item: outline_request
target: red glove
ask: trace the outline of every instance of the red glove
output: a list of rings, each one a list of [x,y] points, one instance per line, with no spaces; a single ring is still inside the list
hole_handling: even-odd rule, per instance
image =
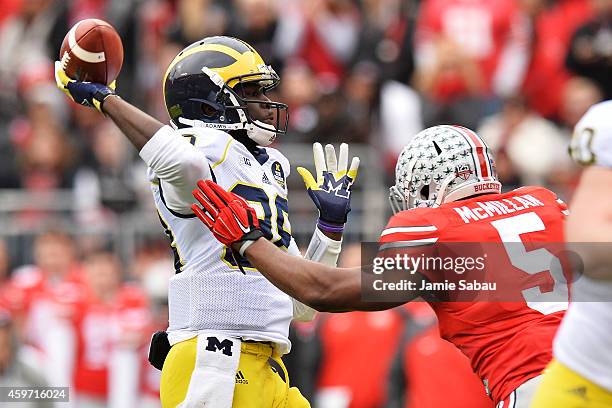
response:
[[[211,180],[201,180],[196,183],[199,188],[192,191],[193,196],[199,201],[203,208],[193,203],[191,207],[196,215],[211,231],[217,240],[228,246],[238,246],[238,250],[241,256],[248,245],[243,245],[249,242],[253,242],[264,235],[259,228],[259,224],[255,210],[241,197],[233,193],[227,191]]]

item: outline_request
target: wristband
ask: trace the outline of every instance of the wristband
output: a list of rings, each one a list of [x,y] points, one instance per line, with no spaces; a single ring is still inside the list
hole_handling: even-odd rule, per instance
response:
[[[244,258],[244,253],[248,247],[249,247],[256,241],[254,240],[249,240],[243,242],[238,251],[240,255],[240,256]]]
[[[324,232],[333,233],[342,233],[344,229],[344,224],[331,224],[319,219],[317,223],[318,228],[322,231]]]
[[[120,97],[110,88],[104,88],[99,90],[94,94],[93,99],[95,107],[101,112],[106,113],[101,110],[106,99],[111,96],[115,96]]]

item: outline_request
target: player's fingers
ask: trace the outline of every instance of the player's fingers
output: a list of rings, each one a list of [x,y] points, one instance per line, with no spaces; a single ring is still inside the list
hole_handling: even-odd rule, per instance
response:
[[[193,193],[194,197],[204,205],[206,204],[209,205],[217,210],[219,210],[224,207],[223,202],[218,198],[216,194],[204,180],[198,180],[197,185],[198,189],[193,190],[192,195]],[[216,212],[212,214],[216,216]]]
[[[213,218],[217,217],[219,212],[219,208],[215,207],[209,200],[200,190],[196,189],[192,190],[192,194],[200,204],[201,204],[205,211],[207,211]]]
[[[338,176],[340,177],[347,173],[348,167],[348,144],[344,143],[343,142],[340,146],[338,161]]]
[[[328,143],[325,147],[325,151],[327,170],[333,174],[336,174],[338,170],[337,163],[337,159],[335,149],[333,145],[329,144]]]
[[[98,100],[94,99],[92,101],[93,103],[95,108],[100,112],[102,112],[101,105],[101,104]]]
[[[242,197],[236,194],[232,193],[232,200],[240,202],[243,207],[250,207],[250,204]]]
[[[317,142],[313,144],[313,152],[316,176],[318,184],[323,182],[323,172],[327,170],[325,162],[325,157],[322,145]]]
[[[212,188],[220,199],[227,205],[231,202],[237,199],[241,200],[241,197],[233,193],[227,191],[217,184],[209,180],[211,188]]]
[[[67,85],[70,80],[64,71],[61,65],[60,61],[55,61],[55,71],[54,75],[55,75],[56,86],[61,90],[72,100],[74,100],[72,96],[67,88]]]
[[[54,67],[55,71],[55,78],[57,86],[61,89],[63,89],[65,85],[64,77],[66,76],[63,69],[62,70],[61,62],[59,61],[55,61]]]
[[[360,161],[359,157],[354,157],[352,160],[351,165],[347,174],[352,180],[355,180],[358,174],[359,164],[360,166]]]
[[[318,189],[318,184],[316,180],[314,178],[310,171],[303,167],[299,167],[298,166],[297,171],[299,173],[303,180],[307,189],[315,190]]]
[[[220,210],[226,206],[226,204],[217,194],[213,189],[212,186],[217,184],[209,180],[201,180],[197,182],[197,184],[203,194],[211,201],[214,206]]]
[[[210,218],[197,204],[193,204],[192,203],[191,208],[194,213],[208,228],[212,228],[214,226],[214,222],[212,218]]]

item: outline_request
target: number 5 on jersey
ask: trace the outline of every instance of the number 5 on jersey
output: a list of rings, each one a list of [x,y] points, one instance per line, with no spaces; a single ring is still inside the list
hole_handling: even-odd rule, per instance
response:
[[[531,275],[549,271],[553,281],[553,289],[549,292],[543,293],[538,286],[523,290],[522,294],[529,308],[536,310],[545,314],[567,309],[568,290],[567,283],[559,259],[546,249],[541,248],[528,251],[521,238],[521,234],[545,230],[545,226],[541,218],[534,212],[529,212],[511,217],[492,221],[491,224],[497,231],[505,248],[510,261],[513,266]]]

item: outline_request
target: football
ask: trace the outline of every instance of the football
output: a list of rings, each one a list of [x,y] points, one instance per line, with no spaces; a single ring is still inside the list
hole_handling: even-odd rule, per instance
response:
[[[94,82],[109,85],[117,78],[121,69],[124,55],[122,41],[116,30],[108,23],[102,20],[90,18],[77,22],[66,35],[62,44],[59,57],[66,74],[71,78],[80,81]]]

